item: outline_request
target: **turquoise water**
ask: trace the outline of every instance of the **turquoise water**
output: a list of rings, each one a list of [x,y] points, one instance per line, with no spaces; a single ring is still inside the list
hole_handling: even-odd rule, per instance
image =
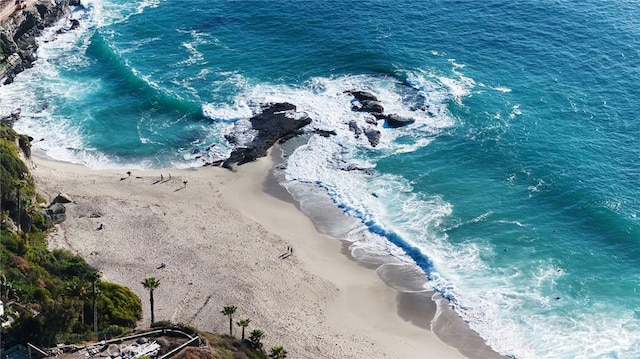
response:
[[[414,1],[400,4],[390,1],[120,1],[88,2],[72,16],[83,19],[79,30],[57,35],[53,29],[44,36],[35,67],[20,74],[13,85],[0,87],[0,107],[6,111],[21,106],[23,118],[15,127],[39,140],[34,147],[57,159],[82,163],[93,168],[147,168],[200,166],[207,160],[225,157],[232,149],[223,136],[236,133],[243,142],[251,138],[247,120],[263,101],[290,101],[313,118],[312,128],[337,131],[334,137],[307,136],[288,158],[285,185],[312,184],[327,192],[341,209],[360,220],[363,228],[346,233],[356,257],[392,251],[405,263],[417,263],[431,280],[429,286],[450,298],[452,307],[498,352],[520,358],[639,358],[640,354],[640,242],[640,143],[640,87],[640,4],[636,1],[584,2],[552,1]],[[369,90],[380,98],[388,112],[414,117],[417,123],[401,129],[381,128],[381,144],[373,149],[365,138],[356,138],[348,128],[350,120],[364,126],[365,115],[350,111],[352,98],[342,92],[353,89]],[[369,173],[343,170],[350,165],[369,169]]]

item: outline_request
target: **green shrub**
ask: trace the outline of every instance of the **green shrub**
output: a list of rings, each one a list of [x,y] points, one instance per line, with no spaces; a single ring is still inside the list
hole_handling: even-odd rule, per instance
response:
[[[134,327],[137,321],[142,320],[142,306],[139,297],[128,288],[118,284],[106,282],[102,282],[98,285],[101,295],[98,301],[99,323],[111,324],[126,327]]]

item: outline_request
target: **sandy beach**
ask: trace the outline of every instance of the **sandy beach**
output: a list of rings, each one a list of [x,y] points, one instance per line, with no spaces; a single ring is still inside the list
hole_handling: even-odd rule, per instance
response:
[[[67,219],[49,239],[51,248],[67,248],[80,254],[101,271],[103,279],[128,286],[142,299],[144,316],[141,326],[150,325],[148,293],[139,282],[148,277],[158,278],[162,284],[155,291],[155,319],[190,324],[207,331],[228,332],[228,319],[219,312],[224,305],[238,306],[234,319],[250,318],[249,330],[257,328],[265,332],[265,346],[283,345],[292,358],[466,358],[457,349],[444,343],[429,330],[436,304],[423,297],[399,292],[383,284],[374,271],[359,265],[344,255],[341,242],[318,233],[310,220],[291,203],[264,192],[264,182],[273,162],[268,158],[243,166],[235,173],[219,168],[178,169],[145,171],[133,170],[129,177],[126,170],[94,170],[78,165],[35,158],[32,167],[40,192],[50,200],[60,193],[67,193],[75,202],[66,205]],[[494,357],[481,340],[465,334],[468,330],[454,320],[440,323],[445,340],[459,348],[469,357]],[[283,259],[288,247],[293,248],[293,254]],[[236,327],[233,335],[240,336],[240,329]]]

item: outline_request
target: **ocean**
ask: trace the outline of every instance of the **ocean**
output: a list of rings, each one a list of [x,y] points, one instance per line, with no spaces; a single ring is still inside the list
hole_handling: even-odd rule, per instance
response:
[[[84,8],[75,10],[72,16],[81,20],[79,29],[61,33],[49,28],[41,38],[35,66],[18,75],[13,84],[0,87],[0,109],[6,112],[20,106],[22,117],[14,128],[35,138],[34,149],[55,159],[79,163],[94,168],[187,168],[226,157],[234,147],[225,138],[233,135],[241,145],[253,137],[249,121],[261,103],[287,101],[314,119],[303,135],[283,145],[286,162],[280,165],[279,178],[322,232],[350,241],[353,256],[364,263],[382,264],[380,276],[418,266],[424,281],[414,276],[406,291],[435,290],[450,300],[450,306],[497,352],[517,358],[640,358],[640,102],[640,2],[636,0],[586,1],[545,0],[427,1],[347,1],[83,0]],[[351,121],[365,128],[369,115],[351,110],[354,100],[348,90],[365,90],[378,96],[386,111],[416,119],[409,127],[392,128],[379,121],[380,143],[375,147],[348,128]],[[346,216],[321,219],[325,207],[339,208]],[[313,130],[335,131],[336,136],[322,137]]]

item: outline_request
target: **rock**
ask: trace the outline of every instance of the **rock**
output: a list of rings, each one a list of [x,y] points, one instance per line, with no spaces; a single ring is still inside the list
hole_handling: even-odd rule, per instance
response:
[[[235,135],[231,134],[225,134],[224,136],[228,143],[233,144],[237,144],[237,139]]]
[[[6,123],[9,127],[13,127],[14,123],[20,119],[21,110],[22,109],[18,108],[11,112],[11,114],[1,117],[0,118],[0,122]]]
[[[237,147],[223,163],[222,166],[233,171],[236,165],[239,165],[256,160],[257,158],[266,156],[268,150],[274,144],[282,139],[290,136],[300,134],[299,130],[313,121],[305,114],[296,113],[296,106],[289,103],[270,103],[264,105],[261,113],[254,116],[250,119],[252,126],[258,133],[250,143],[241,147]]]
[[[352,111],[353,110],[361,112],[368,112],[374,114],[380,114],[384,113],[384,108],[380,102],[378,101],[372,101],[367,100],[363,101],[360,101],[360,105],[356,104],[352,107]]]
[[[372,174],[370,169],[368,168],[359,167],[358,165],[354,164],[348,164],[348,165],[342,168],[340,168],[344,171],[360,171],[365,174],[370,175]]]
[[[55,203],[50,206],[45,210],[41,212],[44,216],[47,227],[51,227],[56,224],[63,222],[66,218],[66,208],[60,203]]]
[[[288,103],[270,103],[272,104],[267,104],[263,109],[262,115],[263,114],[271,114],[282,113],[286,111],[296,111],[296,106],[292,104]]]
[[[415,122],[415,119],[398,115],[396,114],[390,114],[385,117],[385,119],[387,126],[394,128],[406,126]]]
[[[372,147],[376,147],[379,144],[381,136],[381,132],[375,128],[369,127],[364,130],[353,120],[349,122],[349,129],[354,132],[356,139],[363,133],[364,133]],[[377,124],[376,122],[373,123]]]
[[[379,144],[381,136],[381,132],[379,130],[372,128],[368,128],[364,132],[372,147],[376,147]]]
[[[365,122],[372,125],[377,126],[378,124],[377,119],[378,121],[377,117],[374,116],[374,118],[367,118],[366,117]]]
[[[369,112],[375,114],[384,114],[384,108],[379,100],[376,96],[369,92],[365,91],[352,90],[350,91],[346,91],[344,92],[352,95],[359,102],[352,105],[352,110],[362,112]]]
[[[378,102],[379,101],[377,97],[371,93],[366,91],[350,90],[352,91],[347,91],[343,92],[346,93],[350,94],[359,101],[361,102],[366,101],[374,101]]]
[[[31,67],[36,59],[35,53],[38,47],[37,38],[43,31],[44,29],[53,25],[63,18],[69,16],[71,12],[69,0],[57,0],[55,1],[42,1],[15,12],[7,18],[3,20],[3,25],[0,29],[0,38],[2,53],[8,55],[9,62],[4,63],[4,69],[0,71],[0,78],[4,77],[4,84],[12,83],[15,75]]]
[[[362,130],[357,124],[355,120],[351,120],[348,125],[350,130],[355,133],[356,138],[358,138],[361,133],[362,135]]]
[[[329,131],[327,130],[323,130],[317,129],[313,132],[323,137],[328,137],[337,135],[337,133],[333,130]]]
[[[68,195],[64,193],[60,193],[59,195],[55,197],[51,204],[61,203],[63,204],[72,202],[72,200],[69,195]]]

